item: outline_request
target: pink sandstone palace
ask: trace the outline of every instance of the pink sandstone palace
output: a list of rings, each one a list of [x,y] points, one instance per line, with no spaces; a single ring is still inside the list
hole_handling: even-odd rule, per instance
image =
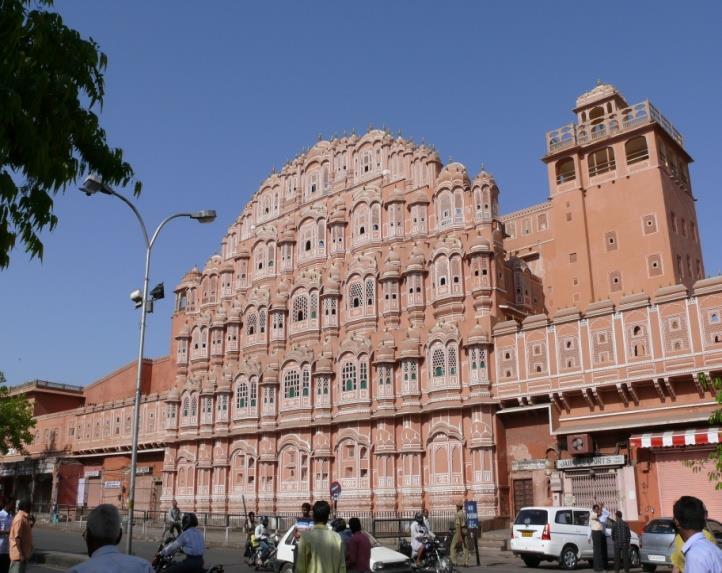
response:
[[[499,210],[500,190],[489,172],[469,173],[461,163],[442,164],[436,151],[381,130],[316,143],[262,183],[202,270],[193,267],[177,285],[170,356],[144,364],[137,508],[161,510],[175,497],[183,509],[220,514],[252,510],[268,514],[298,511],[301,501],[328,498],[331,481],[342,484],[339,511],[376,513],[450,509],[457,498],[476,500],[482,517],[508,516],[527,504],[590,504],[597,499],[641,522],[669,512],[678,494],[694,490],[719,519],[722,501],[703,472],[692,472],[684,460],[703,460],[721,434],[705,424],[715,400],[702,381],[722,371],[722,277],[705,278],[688,166],[691,161],[679,132],[648,100],[631,106],[613,86],[601,84],[576,99],[575,122],[546,133],[549,196],[545,202],[502,216]],[[0,469],[0,483],[6,493],[32,492],[38,500],[92,506],[103,501],[126,504],[134,367],[130,365],[85,388],[34,381],[17,388],[33,401],[37,420],[35,440],[24,454],[7,455]]]

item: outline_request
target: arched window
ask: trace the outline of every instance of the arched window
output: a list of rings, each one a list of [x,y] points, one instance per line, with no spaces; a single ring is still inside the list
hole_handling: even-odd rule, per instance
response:
[[[447,346],[447,359],[448,371],[450,376],[455,376],[457,372],[457,361],[456,348],[452,345]]]
[[[198,400],[197,395],[193,395],[191,401],[191,405],[190,414],[191,418],[195,418],[197,416],[198,406]]]
[[[611,146],[592,153],[588,157],[589,176],[591,177],[611,171],[616,168],[614,152]]]
[[[444,352],[442,348],[436,346],[432,353],[432,358],[431,362],[432,368],[432,376],[435,378],[443,378],[446,373]]]
[[[454,213],[453,217],[454,219],[454,223],[463,223],[463,193],[461,189],[457,189],[454,193]]]
[[[568,181],[574,180],[576,177],[575,170],[575,166],[573,158],[565,158],[558,161],[555,166],[556,172],[556,180],[557,184],[562,184]]]
[[[241,410],[246,408],[248,404],[248,384],[245,382],[240,382],[236,388],[236,409]]]
[[[444,227],[449,225],[451,221],[451,199],[449,191],[443,191],[438,197],[438,218],[440,227]]]
[[[373,279],[367,279],[366,284],[366,305],[373,306],[375,298],[375,287]]]
[[[351,303],[352,308],[359,308],[363,303],[362,296],[363,296],[361,283],[355,283],[349,286],[349,291]]]
[[[187,418],[189,415],[190,410],[189,409],[190,401],[188,396],[186,396],[183,400],[182,413],[182,417]]]
[[[356,371],[356,366],[354,362],[349,361],[343,364],[342,371],[342,387],[344,391],[352,391],[356,390],[357,386]]]
[[[308,301],[306,295],[298,295],[294,301],[293,306],[293,318],[295,322],[301,322],[305,321],[307,317],[308,307]]]
[[[251,313],[247,320],[246,328],[246,332],[247,336],[251,336],[255,335],[257,327],[257,317],[255,313]]]
[[[629,165],[648,159],[649,155],[648,147],[646,138],[643,136],[638,136],[628,140],[625,144],[625,148],[626,160]]]
[[[265,334],[266,326],[266,311],[264,310],[260,310],[258,315],[259,319],[259,332],[263,334],[264,332]]]
[[[300,379],[298,370],[294,369],[286,372],[284,379],[284,397],[288,399],[290,398],[294,398],[299,396],[299,383]]]
[[[306,366],[303,371],[302,380],[302,396],[307,398],[310,394],[310,369]]]

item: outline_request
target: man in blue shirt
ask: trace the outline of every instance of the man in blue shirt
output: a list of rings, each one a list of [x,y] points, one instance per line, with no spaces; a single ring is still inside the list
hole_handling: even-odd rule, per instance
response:
[[[713,543],[706,539],[703,533],[706,523],[706,511],[703,503],[700,499],[690,496],[683,496],[675,502],[673,509],[674,520],[679,534],[684,542],[682,549],[685,559],[685,573],[722,573],[722,551]]]
[[[153,573],[149,562],[141,558],[121,553],[117,546],[121,539],[122,535],[120,514],[115,506],[108,504],[101,504],[92,510],[88,517],[87,526],[83,534],[90,559],[75,566],[68,570],[67,573]]]
[[[193,513],[187,513],[183,516],[181,524],[182,532],[176,539],[161,550],[160,555],[165,556],[172,555],[179,550],[185,554],[186,558],[182,561],[173,564],[166,569],[164,573],[203,573],[204,569],[203,557],[205,550],[205,545],[202,533],[197,529],[198,523],[197,516]]]
[[[13,516],[12,511],[14,507],[14,502],[8,498],[7,498],[2,509],[0,512],[0,573],[8,573],[10,564],[9,551],[9,532]]]

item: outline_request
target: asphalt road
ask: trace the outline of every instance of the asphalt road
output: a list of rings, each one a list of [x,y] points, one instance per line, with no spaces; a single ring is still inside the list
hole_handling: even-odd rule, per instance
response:
[[[490,550],[481,554],[481,567],[474,566],[467,568],[460,568],[460,573],[486,573],[490,568],[495,573],[531,573],[536,570],[544,573],[561,572],[557,564],[545,562],[535,569],[529,569],[521,561],[510,553]],[[34,536],[33,544],[36,549],[43,552],[48,551],[86,555],[86,549],[80,530],[68,530],[44,529],[36,527],[33,532]],[[249,573],[254,571],[243,562],[241,550],[232,548],[211,548],[206,551],[206,566],[223,563],[226,573]],[[149,560],[153,557],[158,547],[156,543],[137,541],[134,544],[134,552],[138,555]],[[28,568],[29,573],[43,573],[56,572],[64,569],[45,565],[35,564]],[[578,567],[577,572],[592,573],[586,562],[582,562],[583,566]],[[475,563],[473,555],[470,560]],[[642,570],[632,570],[638,572]]]

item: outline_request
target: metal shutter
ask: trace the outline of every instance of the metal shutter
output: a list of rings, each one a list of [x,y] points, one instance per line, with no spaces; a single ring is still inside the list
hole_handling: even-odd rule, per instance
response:
[[[717,519],[722,518],[722,491],[715,491],[715,483],[708,480],[708,472],[712,465],[708,460],[703,468],[696,472],[686,465],[688,461],[706,461],[711,450],[687,449],[671,451],[654,451],[658,477],[661,511],[663,516],[671,516],[674,502],[683,495],[692,495],[701,499],[706,505],[710,518]]]

